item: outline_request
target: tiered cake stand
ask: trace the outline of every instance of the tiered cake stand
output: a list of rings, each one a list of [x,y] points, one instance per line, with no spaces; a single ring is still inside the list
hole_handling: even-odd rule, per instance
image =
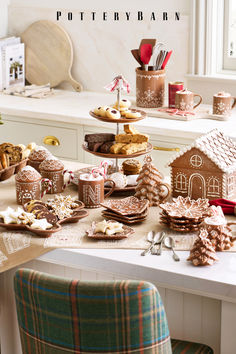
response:
[[[119,170],[119,166],[118,161],[120,159],[125,159],[134,158],[139,156],[144,155],[152,151],[153,148],[149,141],[146,150],[127,155],[121,154],[104,153],[98,152],[90,151],[85,143],[81,146],[86,152],[90,153],[99,157],[103,157],[105,159],[115,159],[116,161],[116,172],[120,171]],[[139,121],[143,119],[147,116],[146,112],[139,110],[134,110],[136,113],[137,111],[141,113],[141,117],[132,119],[129,119],[122,117],[118,119],[113,119],[105,117],[102,117],[97,115],[92,111],[89,112],[91,116],[97,119],[108,123],[112,123],[117,125],[116,130],[116,135],[120,134],[119,133],[119,125],[122,124],[131,124],[135,122]],[[129,187],[124,188],[122,189],[116,188],[115,191],[123,191],[127,190],[128,191],[135,188],[129,186]]]

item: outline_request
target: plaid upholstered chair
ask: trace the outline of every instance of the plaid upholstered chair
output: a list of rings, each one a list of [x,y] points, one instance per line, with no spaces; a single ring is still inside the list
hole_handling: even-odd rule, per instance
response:
[[[37,353],[54,354],[83,353],[160,353],[164,354],[175,353],[214,353],[208,346],[175,340],[171,343],[165,311],[159,294],[156,288],[150,283],[141,281],[129,281],[87,282],[65,279],[26,269],[21,269],[16,272],[14,280],[16,303],[23,354]]]

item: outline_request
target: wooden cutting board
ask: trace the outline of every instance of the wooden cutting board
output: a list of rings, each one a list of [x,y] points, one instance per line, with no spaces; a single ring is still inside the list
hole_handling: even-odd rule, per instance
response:
[[[51,87],[55,87],[65,81],[70,82],[73,87],[76,91],[82,91],[82,85],[71,76],[71,71],[73,60],[73,46],[70,37],[62,27],[48,20],[40,20],[30,25],[21,36],[22,42],[25,43],[25,56],[26,78],[30,84],[42,85],[50,83]]]

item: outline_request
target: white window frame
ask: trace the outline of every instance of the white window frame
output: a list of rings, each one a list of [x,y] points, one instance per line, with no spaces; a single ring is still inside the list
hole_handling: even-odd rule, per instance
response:
[[[231,57],[228,55],[229,45],[229,26],[228,28],[229,20],[229,14],[231,11],[231,5],[230,7],[231,1],[229,0],[224,0],[224,10],[225,14],[224,19],[224,36],[223,55],[223,68],[227,70],[236,70],[236,59],[235,57]],[[236,0],[232,0],[234,1]]]
[[[224,23],[225,21],[224,16],[219,16],[219,14],[225,14],[224,10],[225,0],[191,0],[191,15],[190,22],[191,26],[190,37],[190,52],[189,75],[213,77],[219,78],[224,76],[231,79],[236,80],[236,70],[228,70],[224,69],[224,44]]]

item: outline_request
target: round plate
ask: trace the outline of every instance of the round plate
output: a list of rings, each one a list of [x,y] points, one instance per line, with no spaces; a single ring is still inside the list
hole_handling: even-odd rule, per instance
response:
[[[135,191],[135,187],[137,186],[127,186],[124,188],[116,188],[116,186],[113,192],[114,193],[118,192],[122,192]],[[111,187],[107,186],[105,186],[104,189],[106,192],[110,190]]]
[[[114,119],[106,117],[102,117],[97,115],[92,111],[89,112],[90,115],[95,118],[102,121],[112,123],[130,123],[134,122],[139,121],[147,117],[147,115],[145,111],[134,109],[131,108],[130,110],[135,112],[139,112],[141,113],[141,117],[139,118],[127,118],[123,117],[116,119]]]
[[[148,153],[152,151],[153,147],[151,143],[148,142],[147,147],[147,149],[142,151],[137,152],[132,154],[127,155],[121,154],[113,154],[109,153],[109,154],[99,152],[95,152],[88,149],[85,144],[82,144],[82,148],[86,151],[97,156],[105,158],[111,158],[116,159],[116,158],[120,159],[124,159],[137,157]]]

